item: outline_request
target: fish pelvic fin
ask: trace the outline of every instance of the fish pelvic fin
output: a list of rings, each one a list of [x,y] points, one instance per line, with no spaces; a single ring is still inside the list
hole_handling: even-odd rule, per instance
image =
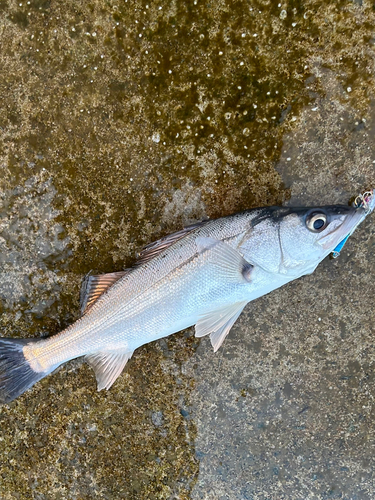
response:
[[[108,351],[106,352],[98,352],[85,356],[85,359],[94,370],[97,381],[97,387],[99,391],[110,388],[122,372],[127,362],[131,357],[134,351]]]
[[[247,303],[245,300],[241,302],[233,303],[219,310],[211,311],[201,316],[195,326],[195,337],[201,337],[210,334],[210,340],[215,352],[219,349],[235,322],[238,318]]]
[[[0,404],[9,403],[30,388],[37,382],[53,371],[58,366],[54,366],[45,371],[36,372],[25,357],[23,350],[24,347],[32,343],[39,342],[41,339],[22,339],[0,338]]]
[[[210,336],[210,340],[212,345],[215,353],[220,348],[235,322],[238,318],[243,310],[242,306],[228,321],[228,322],[217,330],[213,332],[211,332]]]

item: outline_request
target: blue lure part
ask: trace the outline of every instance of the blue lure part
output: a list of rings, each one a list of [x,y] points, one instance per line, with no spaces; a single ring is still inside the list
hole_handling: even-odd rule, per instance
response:
[[[341,251],[344,246],[350,235],[349,233],[334,249],[332,252],[332,256],[333,258],[337,258],[340,254]]]

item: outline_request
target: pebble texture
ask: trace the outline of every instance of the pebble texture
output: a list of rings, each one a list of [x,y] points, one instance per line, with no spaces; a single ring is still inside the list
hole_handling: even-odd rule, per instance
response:
[[[109,1],[0,0],[0,336],[29,337],[56,333],[79,317],[79,285],[86,272],[113,272],[131,265],[142,246],[195,220],[268,204],[308,205],[342,203],[375,184],[375,9],[369,0],[269,2],[265,0]],[[337,260],[327,259],[314,273],[248,305],[218,354],[214,355],[207,339],[196,340],[192,329],[140,348],[110,392],[96,393],[93,371],[79,360],[72,361],[11,404],[0,407],[0,500],[172,499],[253,500],[374,499],[374,362],[373,331],[375,222],[372,215],[359,227]]]

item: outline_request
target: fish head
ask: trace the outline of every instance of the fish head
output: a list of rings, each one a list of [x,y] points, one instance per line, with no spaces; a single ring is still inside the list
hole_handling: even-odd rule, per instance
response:
[[[320,262],[353,233],[356,228],[373,209],[375,205],[375,195],[369,192],[352,206],[333,205],[318,207],[295,208],[283,207],[270,207],[252,221],[252,227],[247,233],[248,239],[244,239],[241,246],[244,256],[252,264],[270,273],[276,273],[283,276],[287,279],[293,279],[302,275],[312,273]]]

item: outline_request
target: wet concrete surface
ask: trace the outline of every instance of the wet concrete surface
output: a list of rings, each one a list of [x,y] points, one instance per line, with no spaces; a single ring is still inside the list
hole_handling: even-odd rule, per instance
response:
[[[13,2],[0,0],[0,173],[0,323],[2,336],[29,337],[56,333],[79,317],[79,282],[88,271],[111,272],[132,264],[142,246],[199,218],[225,215],[242,209],[271,204],[309,204],[346,203],[358,193],[375,185],[374,10],[371,1],[314,2],[147,2],[56,2],[42,1]],[[207,339],[195,340],[192,329],[139,349],[111,391],[97,394],[92,371],[79,360],[69,363],[14,402],[0,408],[0,499],[7,499],[311,499],[374,499],[373,324],[374,222],[371,216],[349,240],[339,259],[324,261],[314,273],[248,305],[219,352],[214,355]]]

